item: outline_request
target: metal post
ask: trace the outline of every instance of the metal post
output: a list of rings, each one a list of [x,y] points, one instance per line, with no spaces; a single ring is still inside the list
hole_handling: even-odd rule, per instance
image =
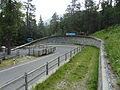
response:
[[[65,55],[65,62],[67,59],[67,52]]]
[[[30,55],[30,45],[28,48],[28,55]]]
[[[28,90],[28,86],[27,77],[27,73],[25,73],[25,90]]]
[[[40,51],[38,51],[38,56],[40,56]]]
[[[19,50],[20,49],[16,50],[16,56],[20,57],[18,56],[20,56]]]
[[[48,75],[48,61],[46,64],[46,75]]]
[[[42,56],[44,53],[44,48],[42,51]]]
[[[0,59],[0,64],[2,64],[2,59]]]
[[[78,46],[77,50],[77,54],[79,51],[78,49],[80,48]]]
[[[34,47],[33,50],[33,57],[35,53],[34,52]]]
[[[45,50],[45,55],[47,55],[47,47]]]
[[[58,66],[60,66],[60,57],[58,57]]]
[[[79,53],[80,51],[80,46],[79,48]]]
[[[75,48],[74,50],[74,56],[75,54]]]
[[[81,49],[79,46],[79,51],[80,53]]]
[[[70,59],[72,56],[72,51],[70,51]]]
[[[3,60],[5,60],[6,54],[5,56],[6,53],[4,51],[3,56]]]

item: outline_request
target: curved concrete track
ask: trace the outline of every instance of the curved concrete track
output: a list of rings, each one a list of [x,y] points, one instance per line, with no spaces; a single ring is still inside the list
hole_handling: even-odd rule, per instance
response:
[[[26,72],[31,72],[29,71],[33,70],[49,61],[50,61],[56,58],[57,57],[62,55],[68,52],[77,47],[77,46],[70,45],[72,46],[68,45],[51,45],[56,47],[56,49],[55,53],[51,54],[41,57],[38,58],[34,60],[21,64],[17,65],[7,69],[5,69],[1,71],[0,72],[0,86],[8,82],[9,81],[14,79],[22,75]]]

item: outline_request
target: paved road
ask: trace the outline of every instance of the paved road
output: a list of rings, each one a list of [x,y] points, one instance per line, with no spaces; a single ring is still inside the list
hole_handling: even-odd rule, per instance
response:
[[[39,67],[47,62],[52,60],[59,56],[64,54],[77,47],[78,46],[74,46],[62,45],[54,45],[52,46],[56,46],[56,49],[55,53],[42,57],[36,59],[32,61],[24,63],[25,64],[22,64],[12,67],[11,68],[0,71],[0,86],[5,83],[11,80],[17,78],[15,77],[19,77],[19,76],[24,74],[26,72],[30,72],[32,70],[37,68],[38,67]]]

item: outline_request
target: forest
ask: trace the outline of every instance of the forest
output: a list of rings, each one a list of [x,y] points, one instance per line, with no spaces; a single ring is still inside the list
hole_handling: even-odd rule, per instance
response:
[[[50,23],[44,23],[43,19],[42,21],[42,16],[40,16],[38,24],[36,23],[35,14],[35,9],[36,11],[35,5],[34,5],[30,2],[33,0],[26,0],[28,1],[23,3],[17,0],[0,0],[0,46],[6,46],[8,49],[8,54],[10,53],[9,50],[13,47],[23,44],[27,42],[26,38],[33,38],[34,40],[40,38],[48,36],[57,35],[65,35],[65,33],[74,32],[78,34],[79,35],[89,35],[95,32],[113,25],[120,24],[120,0],[99,0],[99,2],[95,2],[94,0],[85,0],[84,5],[84,9],[82,4],[77,0],[72,0],[72,4],[71,2],[66,9],[66,13],[61,17],[55,12],[51,18]]]

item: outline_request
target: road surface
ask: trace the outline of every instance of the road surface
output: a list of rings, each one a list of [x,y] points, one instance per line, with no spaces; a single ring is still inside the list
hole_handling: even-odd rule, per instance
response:
[[[74,46],[70,45],[72,46],[68,45],[51,45],[56,47],[56,49],[55,53],[44,56],[28,62],[21,64],[15,66],[4,70],[0,71],[0,86],[6,83],[7,82],[8,82],[22,75],[26,72],[28,73],[29,72],[37,68],[38,67],[39,67],[47,62],[51,61],[52,60],[53,60],[59,56],[63,55],[68,52],[72,50],[78,46]]]

